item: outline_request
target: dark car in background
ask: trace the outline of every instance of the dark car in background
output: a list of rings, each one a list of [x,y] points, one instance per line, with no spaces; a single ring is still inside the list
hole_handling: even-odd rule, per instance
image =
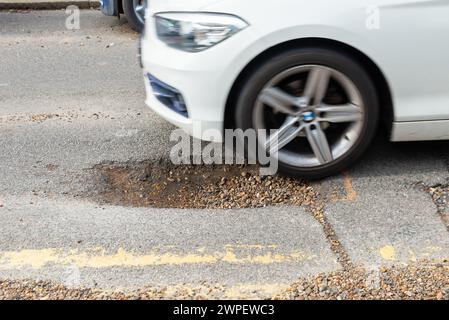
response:
[[[100,0],[101,8],[102,13],[106,15],[119,17],[121,13],[124,14],[132,28],[140,33],[143,29],[144,25],[144,16],[145,8],[147,0]]]

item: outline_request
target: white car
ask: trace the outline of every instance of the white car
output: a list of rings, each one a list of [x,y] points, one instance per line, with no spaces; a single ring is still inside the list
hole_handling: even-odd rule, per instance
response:
[[[167,120],[199,138],[204,138],[201,133],[193,129],[198,122],[203,130],[233,128],[252,129],[280,129],[263,143],[278,153],[279,167],[284,173],[307,178],[318,178],[338,173],[354,162],[366,150],[377,131],[381,121],[386,123],[392,141],[449,139],[449,0],[166,0],[152,0],[146,12],[146,26],[142,41],[142,57],[147,93],[147,105]],[[271,141],[279,141],[271,146]]]

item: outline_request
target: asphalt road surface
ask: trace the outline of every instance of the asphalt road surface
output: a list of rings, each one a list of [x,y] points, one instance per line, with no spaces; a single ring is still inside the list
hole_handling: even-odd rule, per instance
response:
[[[314,183],[326,200],[321,219],[314,217],[305,206],[279,206],[260,209],[231,209],[227,210],[140,208],[105,205],[81,195],[94,193],[98,187],[90,173],[97,164],[168,160],[170,148],[169,136],[173,127],[145,107],[142,73],[136,58],[136,36],[123,21],[102,15],[96,10],[81,11],[81,30],[66,30],[64,11],[0,12],[0,279],[43,279],[78,287],[100,288],[107,290],[134,290],[144,286],[193,288],[205,283],[226,286],[222,298],[269,297],[282,291],[298,278],[345,269],[348,263],[374,270],[383,265],[400,264],[428,259],[437,261],[449,258],[449,234],[444,221],[446,213],[439,210],[426,191],[427,187],[448,185],[449,142],[409,143],[391,144],[381,135],[361,162],[344,175]]]

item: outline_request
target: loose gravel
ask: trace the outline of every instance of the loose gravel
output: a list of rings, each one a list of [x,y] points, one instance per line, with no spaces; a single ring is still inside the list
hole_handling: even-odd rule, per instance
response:
[[[313,279],[302,279],[298,281],[282,294],[274,298],[276,299],[296,299],[300,300],[309,299],[315,299],[322,300],[326,299],[339,300],[365,300],[378,299],[387,300],[396,299],[407,300],[428,299],[449,300],[449,265],[447,261],[442,263],[423,262],[407,266],[396,266],[368,271],[361,268],[356,268],[328,274],[323,274],[318,276]]]
[[[96,170],[100,173],[103,183],[100,194],[100,200],[110,204],[140,207],[183,208],[216,209],[243,208],[256,208],[277,205],[312,205],[317,202],[317,197],[313,187],[306,182],[279,176],[273,176],[261,177],[257,167],[249,166],[184,166],[156,165],[149,163],[140,163],[136,164],[109,164],[96,166]]]
[[[413,300],[422,299],[449,300],[449,262],[433,263],[426,261],[407,266],[396,266],[368,271],[361,268],[356,268],[327,274],[323,274],[310,278],[301,278],[283,292],[271,298],[276,300],[283,299],[291,299],[304,300],[308,299],[327,300],[360,300],[383,299],[389,300],[396,299]],[[29,280],[17,281],[0,281],[0,300],[8,299],[71,300],[136,300],[149,299],[153,300],[162,299],[219,299],[225,295],[226,287],[220,285],[203,283],[195,287],[162,288],[158,289],[148,287],[128,293],[117,291],[103,291],[95,289],[72,289],[65,286],[44,281],[33,281]],[[259,298],[270,298],[261,296]]]
[[[447,186],[435,186],[437,187],[433,187],[427,188],[427,192],[429,192],[437,208],[443,222],[445,224],[449,232],[449,187]]]
[[[38,123],[42,123],[46,121],[53,120],[68,122],[72,122],[77,119],[90,120],[107,119],[112,120],[115,118],[110,115],[101,112],[89,113],[84,113],[77,110],[70,110],[59,113],[44,113],[34,114],[18,115],[0,116],[0,123],[14,123],[18,122],[23,123],[23,122]],[[124,117],[129,117],[129,115],[125,115]]]

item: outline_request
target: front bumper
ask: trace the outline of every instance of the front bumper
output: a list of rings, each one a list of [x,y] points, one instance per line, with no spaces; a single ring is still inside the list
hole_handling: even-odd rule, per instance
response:
[[[157,38],[153,26],[155,20],[151,17],[147,17],[145,34],[141,41],[142,61],[147,96],[146,104],[157,113],[173,124],[183,129],[195,137],[204,140],[211,140],[209,130],[215,130],[223,134],[226,103],[231,89],[237,77],[248,61],[246,47],[241,44],[251,43],[257,38],[248,28],[217,45],[204,51],[196,53],[185,52],[168,47]],[[170,86],[178,90],[183,96],[187,109],[188,117],[183,116],[171,110],[155,98],[154,93],[146,75],[150,74]],[[213,139],[216,141],[216,135]]]
[[[193,118],[190,114],[186,116],[175,111],[165,105],[157,98],[148,78],[148,73],[144,72],[144,77],[146,92],[146,105],[163,118],[174,125],[184,130],[189,134],[196,138],[203,140],[211,140],[211,138],[205,138],[205,134],[211,130],[221,133],[223,130],[223,118],[218,118],[209,120],[204,117],[196,116]],[[200,113],[198,108],[192,106],[188,107],[188,112],[192,112],[195,114]],[[215,133],[214,137],[214,141],[219,142],[221,141]],[[161,76],[160,72],[157,76]]]

